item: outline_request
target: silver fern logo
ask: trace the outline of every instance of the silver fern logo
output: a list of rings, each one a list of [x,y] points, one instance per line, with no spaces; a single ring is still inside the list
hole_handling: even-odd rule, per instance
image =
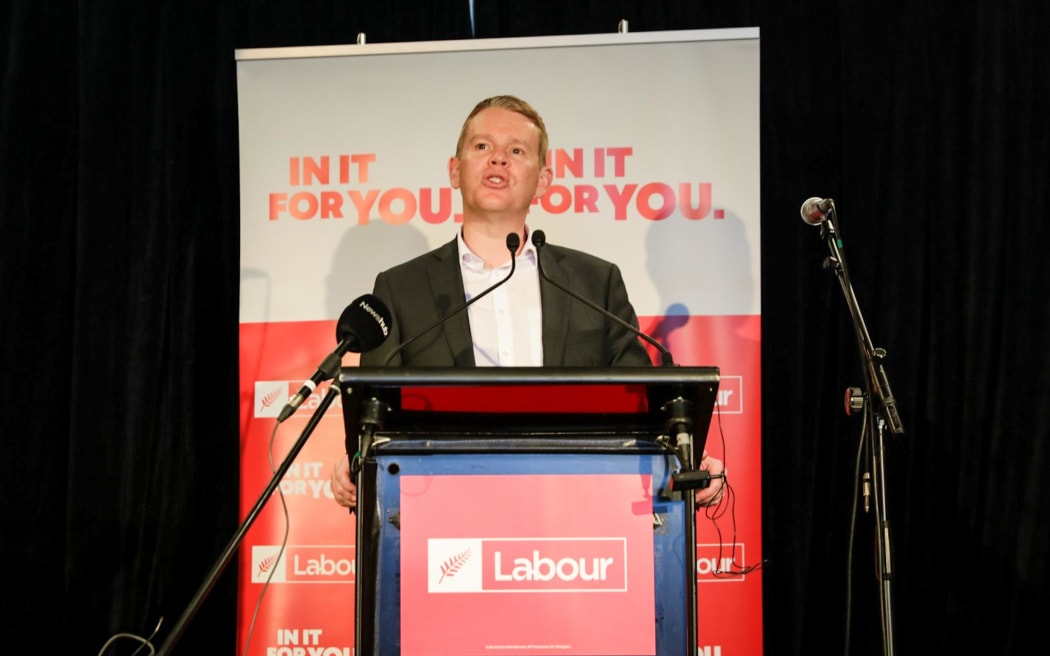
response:
[[[476,592],[482,590],[482,548],[480,539],[445,539],[433,538],[427,540],[428,562],[427,580],[429,593]]]
[[[259,399],[259,411],[262,412],[267,410],[282,398],[281,389],[275,389]]]
[[[439,586],[444,581],[446,577],[454,577],[458,571],[460,571],[469,560],[471,555],[471,550],[469,547],[467,550],[450,558],[443,563],[440,568],[441,573],[441,577],[438,582]]]
[[[253,545],[251,550],[252,556],[252,566],[251,579],[252,583],[285,583],[285,562],[279,545]]]
[[[288,381],[255,381],[254,394],[254,408],[253,417],[258,418],[276,418],[284,404],[293,393],[289,391],[293,384]]]

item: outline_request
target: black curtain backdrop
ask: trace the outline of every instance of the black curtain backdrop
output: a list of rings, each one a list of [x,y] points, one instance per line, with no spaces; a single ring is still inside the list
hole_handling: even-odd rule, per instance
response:
[[[855,290],[875,345],[883,348],[907,435],[889,440],[887,490],[894,548],[893,602],[899,654],[1026,654],[1044,640],[1047,591],[1050,358],[1044,344],[1050,317],[1047,267],[1050,87],[1047,2],[1000,0],[944,2],[766,1],[709,3],[663,0],[504,3],[476,0],[476,37],[613,32],[622,17],[638,31],[759,26],[761,30],[764,552],[765,645],[770,654],[844,653],[849,514],[859,422],[841,409],[844,389],[864,381],[852,326],[837,280],[820,266],[828,251],[818,232],[798,219],[801,200],[814,195],[835,197]],[[377,1],[7,0],[0,4],[0,412],[3,446],[2,561],[6,572],[0,612],[4,635],[50,653],[93,654],[117,631],[148,634],[163,615],[165,636],[238,526],[238,136],[234,49],[352,43],[362,31],[371,43],[472,37],[467,0]],[[854,555],[852,654],[881,653],[871,517],[860,517]],[[178,654],[234,654],[235,572],[230,568],[180,641]],[[136,646],[127,643],[107,654],[130,654]]]

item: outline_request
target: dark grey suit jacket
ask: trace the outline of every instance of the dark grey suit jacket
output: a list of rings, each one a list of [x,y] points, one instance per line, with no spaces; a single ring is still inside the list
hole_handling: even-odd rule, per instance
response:
[[[439,248],[379,274],[376,279],[373,293],[387,305],[393,317],[390,334],[381,347],[362,355],[361,366],[381,366],[389,354],[403,342],[419,334],[466,302],[456,239]],[[652,364],[652,360],[635,335],[540,278],[544,366],[572,367],[643,366]],[[541,251],[543,270],[550,278],[636,327],[638,323],[619,270],[614,264],[582,252],[547,244]],[[440,367],[474,367],[475,363],[468,316],[465,309],[414,341],[391,359],[389,366]]]

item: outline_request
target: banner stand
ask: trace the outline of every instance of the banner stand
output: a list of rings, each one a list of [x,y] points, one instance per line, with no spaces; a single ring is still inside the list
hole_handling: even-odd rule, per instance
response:
[[[760,30],[756,27],[710,30],[628,31],[617,33],[399,43],[360,42],[320,46],[236,50],[240,176],[239,396],[241,453],[239,519],[247,514],[277,465],[266,447],[282,405],[314,370],[318,355],[331,351],[331,326],[348,300],[368,290],[379,272],[438,247],[454,237],[462,210],[461,198],[449,184],[447,162],[463,119],[479,99],[509,92],[537,107],[550,128],[549,163],[554,173],[552,188],[530,208],[529,229],[543,229],[553,243],[585,251],[619,266],[641,328],[674,353],[676,363],[719,366],[718,423],[707,436],[708,450],[734,472],[732,530],[700,512],[695,529],[700,653],[762,654],[762,573],[744,565],[762,561],[761,386]],[[300,649],[351,651],[355,642],[356,518],[333,502],[328,473],[345,451],[341,400],[335,401],[280,484],[288,514],[271,505],[263,510],[238,551],[237,628],[239,650],[250,656]],[[273,436],[276,453],[285,453],[326,392],[320,386],[288,420],[296,426]],[[557,69],[554,79],[529,72]],[[455,71],[475,70],[468,80]]]

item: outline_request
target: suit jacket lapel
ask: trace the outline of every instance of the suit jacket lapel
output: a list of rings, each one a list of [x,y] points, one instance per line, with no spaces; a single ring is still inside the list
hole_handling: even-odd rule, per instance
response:
[[[428,268],[429,280],[435,304],[434,322],[465,303],[465,295],[459,258],[457,240],[454,240],[434,252],[435,256]],[[447,320],[438,330],[442,330],[451,353],[454,366],[474,366],[473,348],[467,311],[465,309]]]
[[[543,346],[543,365],[548,366],[560,366],[564,364],[565,350],[565,337],[568,333],[569,307],[572,300],[568,295],[543,281],[541,276],[540,286],[541,292]],[[572,289],[572,271],[562,264],[560,254],[555,247],[548,246],[542,250],[543,256],[543,270],[551,279],[568,288]]]

